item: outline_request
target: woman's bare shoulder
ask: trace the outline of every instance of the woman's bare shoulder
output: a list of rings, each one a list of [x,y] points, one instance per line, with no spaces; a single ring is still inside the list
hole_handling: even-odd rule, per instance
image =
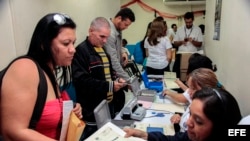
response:
[[[34,61],[30,59],[26,58],[21,58],[12,63],[8,70],[6,72],[4,80],[9,79],[16,82],[22,83],[24,82],[29,83],[33,83],[37,82],[38,83],[39,78],[38,71],[37,67]]]
[[[32,60],[28,58],[22,58],[18,59],[14,62],[13,62],[9,68],[9,70],[14,70],[18,72],[27,72],[31,73],[32,71],[37,70],[37,66],[35,62]]]

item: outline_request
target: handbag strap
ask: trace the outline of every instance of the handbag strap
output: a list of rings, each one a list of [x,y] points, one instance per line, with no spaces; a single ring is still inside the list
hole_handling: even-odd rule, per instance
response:
[[[27,58],[33,61],[36,65],[38,70],[39,76],[39,80],[37,97],[34,109],[32,115],[29,125],[30,130],[31,129],[35,129],[38,121],[39,121],[43,111],[44,106],[46,101],[47,95],[47,89],[48,91],[47,82],[45,76],[42,69],[38,63],[32,58],[28,56],[22,56],[18,57],[12,61],[11,62],[9,65],[0,72],[0,90],[1,92],[2,81],[3,77],[8,69],[11,65],[14,62],[19,59],[23,58]]]

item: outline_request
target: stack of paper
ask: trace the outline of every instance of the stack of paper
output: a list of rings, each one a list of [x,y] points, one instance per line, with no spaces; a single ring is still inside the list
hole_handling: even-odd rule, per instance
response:
[[[179,88],[179,87],[175,81],[177,78],[176,77],[176,73],[174,72],[164,72],[164,82],[166,86],[167,89],[174,89]]]
[[[164,79],[176,79],[176,72],[169,72],[165,71],[164,74]]]

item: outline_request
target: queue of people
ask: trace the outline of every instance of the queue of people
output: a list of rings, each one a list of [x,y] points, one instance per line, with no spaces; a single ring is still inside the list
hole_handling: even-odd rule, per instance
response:
[[[2,76],[1,93],[1,134],[4,140],[19,140],[59,140],[62,123],[62,101],[71,99],[65,90],[72,80],[75,87],[77,97],[75,106],[73,110],[79,119],[85,120],[87,126],[82,135],[81,141],[85,139],[97,130],[93,113],[93,109],[104,99],[108,100],[112,118],[123,108],[125,101],[125,96],[123,90],[130,78],[126,72],[122,69],[126,64],[128,60],[127,54],[122,51],[121,44],[121,31],[127,28],[135,19],[133,11],[128,8],[123,8],[117,13],[113,19],[108,20],[103,17],[98,17],[93,20],[89,28],[89,36],[80,44],[75,49],[76,33],[76,25],[72,19],[67,15],[58,13],[52,13],[44,16],[38,23],[32,36],[28,53],[23,57],[18,58],[12,62],[6,71]],[[40,99],[40,90],[36,91],[40,86],[45,92],[45,96]],[[40,115],[35,112],[39,110]],[[63,86],[61,90],[59,86]],[[45,77],[45,80],[40,77]]]
[[[128,8],[123,8],[117,12],[114,18],[108,19],[101,17],[97,17],[93,19],[89,27],[88,35],[75,49],[76,33],[76,24],[68,15],[59,13],[51,13],[46,15],[40,19],[36,26],[31,39],[28,51],[24,56],[18,57],[9,65],[5,72],[1,77],[0,117],[1,133],[5,141],[25,141],[29,140],[44,141],[52,141],[59,140],[62,126],[62,104],[64,100],[70,100],[70,98],[65,90],[68,84],[72,81],[75,87],[76,93],[76,104],[72,111],[76,114],[78,118],[84,121],[86,125],[80,140],[84,140],[94,133],[97,129],[93,112],[94,108],[104,99],[108,100],[110,114],[113,119],[125,104],[125,95],[124,90],[127,90],[130,77],[123,68],[126,64],[128,60],[127,54],[122,48],[122,31],[128,28],[131,23],[135,21],[135,16],[132,10]],[[171,119],[171,123],[179,123],[181,128],[181,132],[177,132],[174,136],[166,136],[159,132],[153,132],[149,133],[135,129],[125,127],[126,137],[133,136],[142,138],[146,140],[156,140],[200,141],[215,140],[223,135],[218,132],[224,130],[231,126],[236,125],[241,119],[241,113],[237,102],[230,92],[224,89],[217,79],[210,65],[213,62],[208,61],[209,67],[202,65],[198,66],[190,59],[190,68],[187,81],[187,86],[180,82],[176,82],[182,86],[186,94],[180,94],[182,98],[181,102],[185,101],[190,103],[189,107],[182,115],[174,115]],[[145,38],[144,43],[147,58],[146,67],[146,71],[150,74],[162,74],[169,69],[169,64],[171,61],[171,53],[172,43],[166,35],[167,26],[165,21],[159,20],[154,20],[150,25],[148,33]],[[194,33],[199,34],[199,30],[192,25],[193,21],[192,13],[186,13],[185,17],[184,15],[186,26],[178,29],[174,38],[174,44],[180,48],[189,48],[193,50],[200,46],[202,41],[199,37],[194,37]],[[44,91],[44,96],[40,98],[40,88]],[[172,96],[166,91],[162,94]],[[198,54],[193,60],[198,58]],[[60,89],[61,85],[65,86]]]

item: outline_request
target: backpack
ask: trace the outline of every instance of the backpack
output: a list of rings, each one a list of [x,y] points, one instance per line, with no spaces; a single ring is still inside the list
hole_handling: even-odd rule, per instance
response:
[[[12,63],[19,59],[23,58],[27,58],[30,59],[35,62],[36,65],[39,73],[39,77],[40,81],[39,82],[37,94],[37,98],[33,112],[29,125],[30,130],[31,129],[35,129],[37,123],[40,119],[46,101],[47,95],[47,90],[48,90],[47,86],[47,82],[44,74],[42,69],[37,62],[30,57],[28,56],[22,56],[18,57],[9,63],[9,65],[1,71],[0,72],[0,97],[1,95],[2,80],[6,72]]]

